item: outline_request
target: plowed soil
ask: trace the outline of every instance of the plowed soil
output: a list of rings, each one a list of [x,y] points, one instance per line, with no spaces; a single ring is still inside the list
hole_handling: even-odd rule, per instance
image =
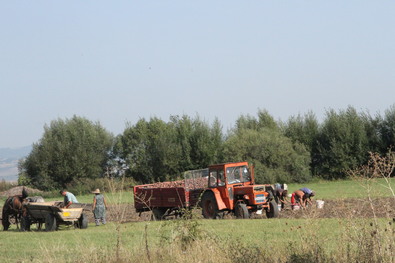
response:
[[[368,198],[362,199],[353,198],[345,199],[323,200],[325,202],[323,208],[309,207],[307,209],[293,210],[288,206],[279,213],[279,217],[292,219],[293,218],[371,218],[376,217],[391,218],[395,218],[395,197],[389,198],[377,198],[370,200]],[[107,211],[107,221],[128,222],[134,222],[151,220],[151,212],[145,212],[140,215],[135,212],[134,205],[130,204],[110,205]],[[16,187],[7,191],[0,193],[0,197],[4,197],[19,194],[22,192],[22,187]],[[86,204],[85,212],[88,216],[90,222],[94,222],[94,218],[91,209],[91,204]],[[196,217],[201,217],[201,209],[195,209],[193,212]],[[29,193],[33,193],[39,195],[41,191],[28,188]],[[261,215],[252,215],[251,218],[266,218],[265,213]],[[233,214],[229,214],[225,216],[225,219],[234,218]]]
[[[370,218],[374,217],[395,218],[395,198],[378,198],[371,201],[364,199],[324,200],[325,203],[323,208],[309,207],[305,209],[295,210],[288,208],[281,211],[279,217],[292,219],[293,218]],[[110,206],[107,212],[107,217],[108,221],[130,222],[145,221],[151,220],[151,212],[143,212],[140,217],[135,211],[133,204],[123,204],[121,205],[114,205]],[[253,215],[252,218],[266,218],[265,213],[261,215]],[[201,217],[201,209],[196,209],[195,213],[197,217]],[[224,217],[226,219],[235,218],[230,214]],[[92,213],[88,212],[91,217],[90,222],[94,221]]]

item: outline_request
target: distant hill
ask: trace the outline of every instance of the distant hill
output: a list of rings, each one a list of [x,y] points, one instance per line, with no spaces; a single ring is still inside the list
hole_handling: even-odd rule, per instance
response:
[[[25,147],[15,148],[0,148],[0,159],[7,158],[18,158],[25,157],[31,152],[32,148],[32,146],[23,146]]]
[[[17,175],[18,173],[18,161],[21,159],[26,157],[31,151],[32,150],[32,146],[24,146],[26,147],[14,148],[0,148],[0,180],[11,181],[17,181],[18,177]]]

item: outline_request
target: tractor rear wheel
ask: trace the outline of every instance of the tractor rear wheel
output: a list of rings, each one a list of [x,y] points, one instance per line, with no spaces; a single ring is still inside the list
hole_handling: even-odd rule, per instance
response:
[[[249,218],[249,212],[247,208],[246,204],[242,203],[237,203],[235,207],[235,214],[237,219],[245,219]]]
[[[219,219],[223,217],[223,213],[219,211],[218,207],[217,202],[213,193],[211,192],[205,192],[203,196],[201,201],[202,209],[202,213],[204,218],[209,219]]]
[[[266,214],[267,218],[277,218],[279,216],[279,212],[277,203],[273,200],[269,202],[269,208],[270,209],[266,210]]]

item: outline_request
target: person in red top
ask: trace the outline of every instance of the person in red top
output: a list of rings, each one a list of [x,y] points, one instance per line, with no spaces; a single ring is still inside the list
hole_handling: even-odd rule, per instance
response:
[[[306,208],[306,204],[312,205],[311,197],[315,196],[315,192],[308,188],[302,188],[298,190],[297,190],[292,193],[291,200],[291,204],[293,208],[298,202],[300,204],[302,208]]]

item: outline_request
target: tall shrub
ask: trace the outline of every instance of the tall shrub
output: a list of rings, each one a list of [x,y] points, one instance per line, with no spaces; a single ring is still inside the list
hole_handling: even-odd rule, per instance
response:
[[[71,119],[60,119],[52,121],[49,126],[45,125],[43,136],[38,143],[35,143],[31,152],[24,161],[20,164],[20,183],[27,183],[39,189],[46,190],[57,188],[61,188],[78,180],[84,178],[96,178],[103,175],[108,159],[108,155],[111,149],[113,141],[113,137],[111,133],[107,132],[99,123],[94,123],[82,117],[73,116]]]

